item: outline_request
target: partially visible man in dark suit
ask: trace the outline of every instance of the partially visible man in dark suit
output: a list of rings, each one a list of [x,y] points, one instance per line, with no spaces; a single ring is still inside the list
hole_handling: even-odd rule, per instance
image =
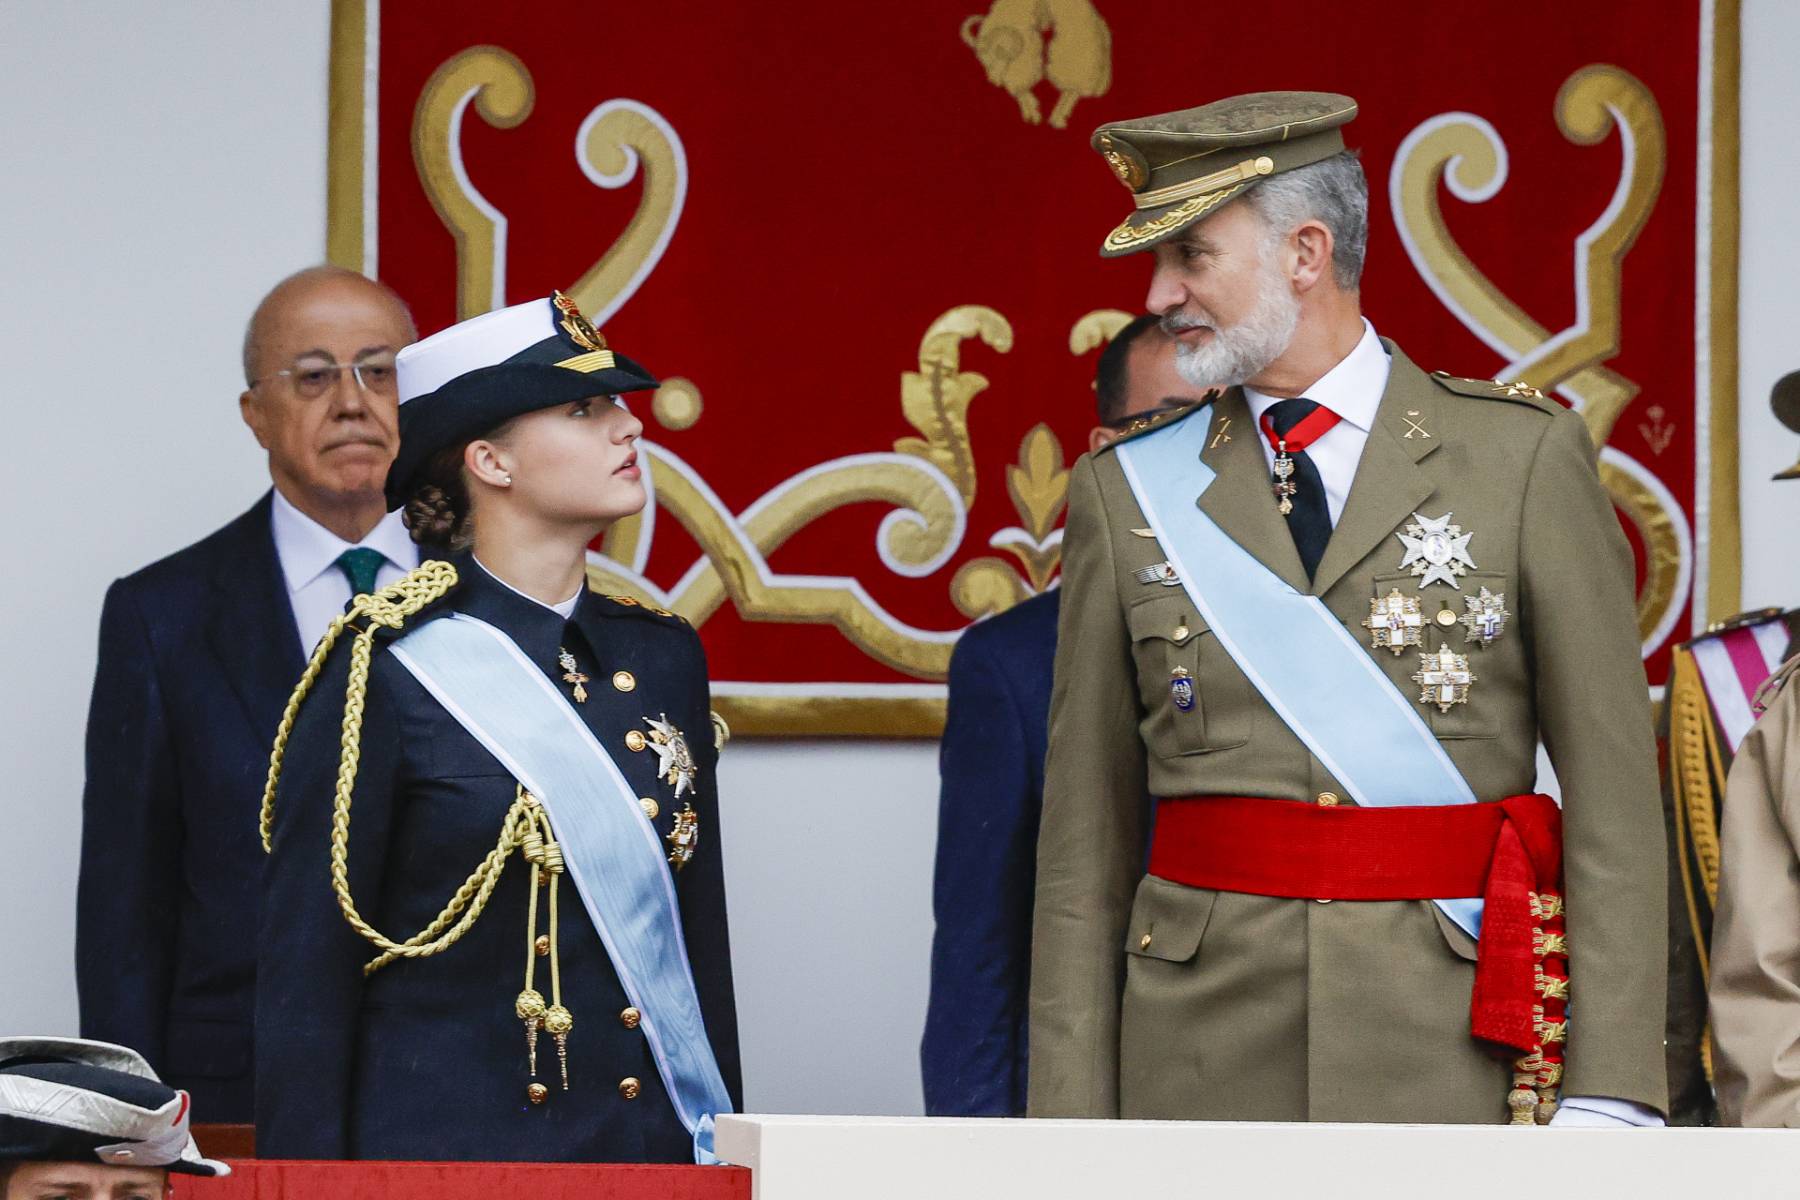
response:
[[[921,1054],[926,1112],[934,1116],[1024,1116],[1026,1095],[1027,1011],[1036,850],[1060,592],[1051,589],[971,628],[961,637],[952,656],[946,726],[940,747],[941,784],[934,895],[935,919],[929,1007]],[[1200,394],[1175,371],[1174,345],[1153,316],[1139,316],[1123,327],[1100,356],[1095,383],[1099,423],[1089,433],[1089,450],[1105,444],[1140,417],[1197,402]]]
[[[241,415],[266,453],[274,486],[248,512],[194,545],[113,583],[105,599],[89,720],[76,953],[82,1036],[132,1047],[213,1122],[246,1123],[252,1119],[252,1017],[262,855],[256,840],[258,807],[276,725],[312,645],[353,594],[386,585],[417,565],[417,551],[395,514],[387,515],[381,487],[398,443],[394,355],[417,336],[405,306],[391,290],[349,270],[318,266],[282,280],[259,304],[246,331]]]

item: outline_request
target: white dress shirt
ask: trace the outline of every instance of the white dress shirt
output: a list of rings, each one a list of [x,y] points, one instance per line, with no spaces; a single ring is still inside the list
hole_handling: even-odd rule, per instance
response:
[[[348,578],[335,562],[347,550],[360,547],[376,550],[385,558],[377,572],[377,587],[389,586],[418,565],[419,553],[397,511],[388,513],[360,543],[348,543],[306,515],[276,490],[273,495],[271,522],[275,546],[303,653],[309,654],[334,618],[341,615],[352,594]]]
[[[1387,383],[1391,360],[1368,321],[1363,319],[1364,334],[1349,354],[1303,393],[1304,397],[1337,413],[1341,420],[1305,450],[1324,482],[1330,522],[1335,529],[1353,483],[1357,467]],[[1280,399],[1245,386],[1244,392],[1263,452],[1272,472],[1275,452],[1262,432],[1263,414]]]

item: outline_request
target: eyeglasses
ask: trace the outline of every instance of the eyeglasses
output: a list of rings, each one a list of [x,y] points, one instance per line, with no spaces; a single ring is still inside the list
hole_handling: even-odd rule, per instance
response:
[[[252,388],[271,379],[282,377],[288,378],[297,394],[306,399],[318,399],[337,386],[341,373],[350,371],[359,386],[367,393],[390,397],[397,393],[397,374],[394,354],[381,353],[361,358],[347,364],[339,364],[330,359],[301,359],[289,368],[275,372],[251,383]]]

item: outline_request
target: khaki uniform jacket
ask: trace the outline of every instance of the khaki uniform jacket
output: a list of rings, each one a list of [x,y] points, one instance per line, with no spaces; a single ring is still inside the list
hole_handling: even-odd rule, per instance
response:
[[[1307,802],[1344,790],[1254,689],[1180,589],[1138,582],[1132,573],[1164,559],[1113,455],[1103,450],[1072,469],[1034,927],[1028,1110],[1036,1116],[1262,1120],[1504,1122],[1511,1066],[1475,1043],[1468,1030],[1475,944],[1426,901],[1325,903],[1189,888],[1143,874],[1153,798],[1215,793]],[[1311,585],[1270,491],[1270,472],[1240,389],[1185,419],[1211,422],[1203,460],[1217,477],[1196,502],[1230,536],[1296,590],[1317,595],[1366,648],[1371,599],[1395,589],[1421,599],[1428,652],[1447,640],[1478,676],[1466,705],[1419,712],[1482,801],[1534,790],[1537,741],[1546,742],[1564,792],[1567,919],[1575,1012],[1563,1094],[1601,1094],[1664,1109],[1665,854],[1648,699],[1634,614],[1632,555],[1596,473],[1594,450],[1579,416],[1531,393],[1424,374],[1390,343],[1391,374],[1345,507]],[[1395,535],[1414,515],[1454,514],[1478,566],[1454,587],[1418,587]],[[1494,645],[1464,645],[1464,628],[1435,621],[1482,587],[1504,594],[1512,617]],[[1397,687],[1417,699],[1418,654],[1370,650]],[[1196,703],[1183,712],[1170,699],[1174,669],[1192,674]]]
[[[1716,1051],[1715,1078],[1721,1121],[1726,1125],[1800,1127],[1800,682],[1800,659],[1790,659],[1764,687],[1776,692],[1741,746],[1729,773],[1722,819],[1721,877],[1713,933],[1713,954],[1709,996]]]

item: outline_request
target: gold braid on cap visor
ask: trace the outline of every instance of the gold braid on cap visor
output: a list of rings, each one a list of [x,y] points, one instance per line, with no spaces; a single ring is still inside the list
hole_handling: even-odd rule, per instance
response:
[[[1103,250],[1115,250],[1128,249],[1156,239],[1197,219],[1238,194],[1244,185],[1199,196],[1141,225],[1133,225],[1128,221],[1121,224],[1108,234],[1103,244]]]
[[[1135,198],[1135,207],[1140,210],[1160,207],[1206,193],[1223,189],[1243,182],[1272,174],[1276,167],[1271,157],[1264,155],[1207,175],[1138,194]]]

